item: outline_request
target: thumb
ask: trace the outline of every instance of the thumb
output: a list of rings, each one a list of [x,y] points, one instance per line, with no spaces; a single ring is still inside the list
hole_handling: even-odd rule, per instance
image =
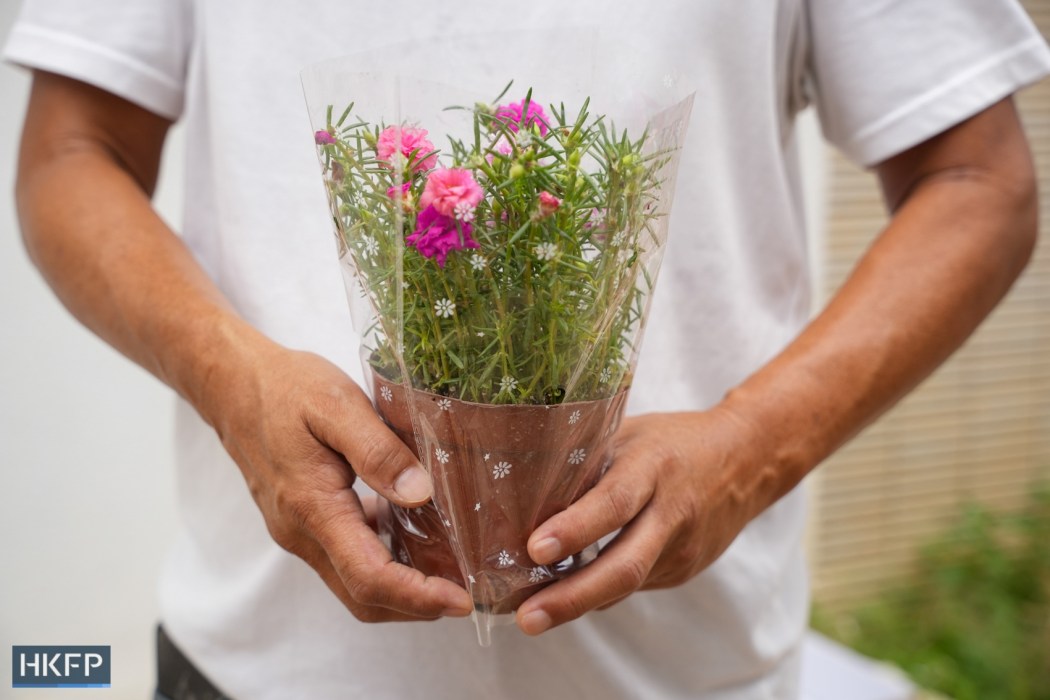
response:
[[[352,385],[322,411],[316,411],[307,416],[307,424],[317,439],[343,455],[350,464],[355,474],[380,495],[401,506],[412,507],[421,505],[429,500],[433,493],[432,483],[426,471],[408,447],[391,431],[375,412],[370,401],[356,385]]]

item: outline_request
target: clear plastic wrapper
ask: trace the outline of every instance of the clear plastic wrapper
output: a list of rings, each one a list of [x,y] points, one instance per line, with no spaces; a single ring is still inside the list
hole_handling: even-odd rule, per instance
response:
[[[585,564],[597,554],[596,546],[546,567],[531,560],[525,546],[535,527],[579,498],[608,468],[610,439],[619,425],[664,247],[680,148],[693,100],[676,93],[673,74],[638,76],[615,73],[575,33],[570,43],[552,34],[534,39],[532,45],[567,46],[579,53],[572,65],[590,65],[591,71],[564,76],[565,55],[491,62],[458,73],[455,87],[433,73],[411,47],[394,50],[396,72],[361,71],[371,65],[369,57],[348,57],[306,69],[303,82],[353,316],[377,412],[428,468],[436,487],[432,503],[407,510],[386,503],[381,526],[394,556],[403,563],[462,584],[473,596],[480,643],[488,644],[491,627],[536,591]],[[486,48],[466,40],[456,45],[466,55],[486,55]]]

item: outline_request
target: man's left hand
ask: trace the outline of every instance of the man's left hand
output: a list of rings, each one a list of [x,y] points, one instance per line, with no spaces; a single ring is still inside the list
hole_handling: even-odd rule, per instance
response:
[[[768,478],[752,426],[721,405],[706,412],[652,414],[626,419],[614,439],[613,464],[597,485],[572,506],[543,523],[529,538],[529,555],[542,566],[581,550],[619,529],[619,533],[592,564],[532,596],[518,609],[517,622],[525,633],[535,635],[579,617],[592,610],[606,608],[639,590],[674,587],[687,581],[716,560],[750,520],[764,509],[764,488],[748,488]]]

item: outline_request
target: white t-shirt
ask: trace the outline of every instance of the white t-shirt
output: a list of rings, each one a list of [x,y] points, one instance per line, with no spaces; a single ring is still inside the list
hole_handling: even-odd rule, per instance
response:
[[[872,165],[949,127],[1049,72],[1047,46],[1014,0],[931,0],[907,2],[831,0],[652,0],[645,2],[537,0],[505,7],[475,0],[441,3],[342,1],[43,0],[28,2],[5,47],[8,60],[82,79],[185,124],[188,150],[184,239],[243,316],[280,343],[326,355],[356,377],[361,375],[298,74],[309,63],[412,38],[440,43],[451,32],[501,32],[510,51],[541,51],[554,47],[515,45],[516,30],[601,22],[602,38],[634,62],[671,62],[697,98],[681,168],[669,245],[631,398],[630,411],[694,409],[711,405],[788,342],[808,319],[809,285],[794,126],[796,113],[814,101],[827,138],[856,162]],[[178,412],[177,443],[182,530],[161,581],[163,620],[177,644],[222,689],[240,699],[335,698],[793,698],[795,653],[808,618],[808,596],[801,545],[805,509],[797,489],[751,524],[713,566],[679,589],[645,593],[532,640],[507,628],[487,650],[478,647],[468,621],[365,626],[350,616],[307,566],[273,544],[236,468],[210,429],[184,404]]]

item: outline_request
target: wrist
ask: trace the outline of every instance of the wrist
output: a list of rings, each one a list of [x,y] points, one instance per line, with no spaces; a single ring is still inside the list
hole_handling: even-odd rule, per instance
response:
[[[751,512],[750,517],[755,517],[795,488],[818,461],[813,456],[814,433],[797,425],[797,417],[781,409],[776,399],[746,384],[729,391],[714,410],[722,414],[737,435],[734,442],[741,446],[737,459],[731,460],[733,474],[729,475],[729,482],[739,489],[739,497]]]
[[[218,428],[223,415],[228,409],[230,401],[250,395],[254,377],[266,362],[280,347],[231,311],[220,307],[196,318],[189,328],[181,329],[179,340],[171,345],[176,351],[167,355],[163,363],[165,381],[190,403],[209,425]]]

